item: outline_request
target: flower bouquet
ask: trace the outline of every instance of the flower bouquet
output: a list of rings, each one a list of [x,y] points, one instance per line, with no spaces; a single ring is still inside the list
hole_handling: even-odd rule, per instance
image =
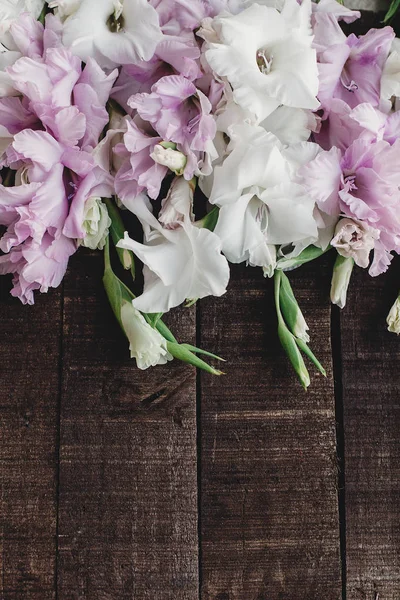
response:
[[[36,291],[46,292],[61,283],[71,255],[82,247],[104,252],[104,285],[113,312],[129,342],[131,355],[141,370],[176,358],[217,375],[222,373],[205,360],[221,360],[207,351],[178,341],[162,320],[163,314],[185,302],[187,307],[208,295],[221,296],[229,283],[229,262],[262,268],[265,277],[273,277],[279,338],[304,388],[311,382],[303,357],[308,358],[322,374],[326,373],[309,346],[309,332],[286,273],[332,250],[336,255],[331,292],[332,301],[343,308],[353,266],[368,268],[372,277],[387,271],[394,252],[400,252],[400,43],[389,25],[359,37],[345,34],[340,23],[351,23],[361,15],[332,0],[258,0],[51,0],[0,0],[0,156],[1,164],[0,207],[1,241],[0,274],[13,274],[12,295],[31,305]],[[400,332],[400,302],[398,298],[388,318],[389,330]],[[141,264],[144,277],[136,279]]]

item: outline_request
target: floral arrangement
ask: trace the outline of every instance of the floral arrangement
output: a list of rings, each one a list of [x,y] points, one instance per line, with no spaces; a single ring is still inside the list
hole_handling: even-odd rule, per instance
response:
[[[311,383],[304,356],[324,375],[324,369],[310,349],[308,329],[285,273],[332,250],[337,254],[332,280],[331,301],[343,308],[353,266],[369,269],[371,277],[387,271],[394,252],[400,252],[400,44],[390,26],[370,30],[365,36],[345,35],[339,22],[351,23],[360,15],[333,0],[258,0],[48,0],[0,0],[0,222],[2,226],[0,274],[13,274],[12,294],[26,304],[33,304],[36,291],[45,292],[61,283],[71,256],[81,247],[104,251],[104,284],[113,312],[129,342],[131,355],[141,370],[177,358],[216,375],[222,373],[202,359],[219,357],[185,343],[179,343],[162,320],[163,314],[183,303],[189,305],[206,296],[225,294],[229,279],[229,261],[263,269],[265,277],[274,277],[278,332],[283,346],[304,388]],[[398,298],[388,317],[389,330],[400,333],[400,302]],[[143,283],[134,280],[138,264],[143,264]]]

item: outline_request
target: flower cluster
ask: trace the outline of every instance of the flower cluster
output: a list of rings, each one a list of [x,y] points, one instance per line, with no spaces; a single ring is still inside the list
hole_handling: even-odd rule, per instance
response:
[[[368,269],[372,277],[383,273],[400,247],[400,46],[391,27],[371,30],[364,36],[345,35],[340,22],[351,23],[360,16],[333,0],[283,0],[278,2],[241,0],[52,0],[21,0],[0,6],[0,223],[5,229],[0,241],[0,273],[13,275],[12,295],[32,305],[35,290],[45,291],[60,284],[71,256],[81,246],[104,251],[105,266],[104,283],[114,314],[129,341],[131,353],[141,369],[177,358],[213,373],[221,373],[199,358],[199,353],[218,358],[188,344],[179,344],[162,320],[162,314],[183,303],[191,304],[209,295],[222,296],[229,285],[229,262],[261,267],[266,277],[274,277],[279,337],[304,387],[310,383],[303,354],[325,373],[309,346],[308,329],[285,272],[334,249],[337,253],[330,298],[343,308],[353,265]],[[125,284],[112,265],[111,244],[122,266],[134,277]],[[143,286],[135,296],[135,258],[143,263]],[[127,213],[133,213],[143,229],[140,237],[125,225]]]

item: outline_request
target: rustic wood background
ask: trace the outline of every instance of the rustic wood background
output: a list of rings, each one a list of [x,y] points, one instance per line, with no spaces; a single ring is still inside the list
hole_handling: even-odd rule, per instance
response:
[[[277,340],[271,285],[256,268],[234,267],[229,292],[220,299],[207,299],[195,307],[174,312],[169,320],[182,339],[195,341],[227,358],[226,377],[215,378],[178,363],[139,373],[127,356],[127,345],[112,316],[101,285],[102,257],[81,250],[73,259],[62,287],[38,298],[35,307],[23,307],[9,296],[10,280],[1,279],[0,395],[1,561],[0,596],[2,600],[366,600],[400,600],[400,340],[385,330],[385,317],[400,287],[400,259],[387,275],[372,279],[359,269],[352,280],[348,306],[342,313],[328,304],[332,257],[327,256],[291,275],[292,283],[311,329],[313,347],[328,369],[328,379],[315,374],[309,391],[304,393],[294,378]],[[381,19],[368,13],[359,27],[360,32]]]

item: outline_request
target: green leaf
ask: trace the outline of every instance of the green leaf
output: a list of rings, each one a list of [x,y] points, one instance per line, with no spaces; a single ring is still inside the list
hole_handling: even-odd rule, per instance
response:
[[[332,303],[338,305],[342,310],[346,303],[347,293],[354,265],[354,260],[349,257],[344,257],[338,254],[333,269],[330,294]]]
[[[277,263],[276,269],[278,270],[287,271],[294,270],[302,265],[318,258],[330,250],[331,246],[323,250],[312,245],[303,250],[297,257],[289,258],[284,257],[279,259]]]
[[[278,323],[278,334],[281,344],[287,355],[304,389],[306,389],[310,384],[310,377],[299,349],[296,342],[296,339],[283,323]]]
[[[204,228],[214,232],[218,219],[220,207],[214,206],[212,210],[202,219],[195,224],[199,227]]]
[[[177,343],[176,339],[170,330],[160,318],[157,322],[156,327],[159,332],[166,340],[170,342]]]
[[[281,281],[279,298],[280,306],[284,319],[291,333],[297,337],[305,341],[309,341],[309,337],[307,333],[308,327],[294,294],[288,278],[284,272],[281,272]]]
[[[44,5],[42,10],[37,20],[43,25],[45,24],[45,18],[48,12],[50,12],[48,8],[47,1]]]
[[[322,374],[325,378],[327,376],[326,371],[306,343],[301,339],[296,338],[296,342],[299,347],[304,353],[311,361]]]
[[[182,344],[180,345],[186,348],[192,352],[197,354],[201,354],[220,361],[225,362],[227,362],[222,358],[216,355],[196,347],[189,344]]]
[[[185,308],[189,308],[196,304],[198,300],[198,298],[193,298],[195,299],[187,299],[185,306]]]
[[[155,328],[156,328],[157,324],[163,315],[163,313],[159,312],[161,313],[147,313],[147,320],[152,327]]]
[[[186,363],[190,364],[207,372],[214,375],[221,375],[224,373],[216,369],[209,365],[204,361],[198,357],[193,353],[184,345],[176,343],[171,342],[167,342],[167,348],[170,353],[173,357],[178,359]]]
[[[288,329],[283,318],[280,306],[280,293],[282,273],[281,271],[276,271],[274,277],[275,291],[275,301],[278,320],[278,334],[281,344],[287,355],[304,389],[306,389],[310,384],[310,377],[299,349],[297,345],[295,336]]]
[[[111,236],[119,258],[120,262],[125,270],[130,270],[134,281],[135,277],[135,263],[132,251],[117,247],[118,242],[123,239],[126,229],[119,211],[113,200],[108,198],[103,199],[106,205],[112,223],[110,229]]]
[[[390,21],[396,14],[399,11],[400,7],[400,0],[392,0],[392,1],[388,10],[388,11],[385,16],[383,22],[386,23]]]
[[[121,319],[121,309],[123,302],[131,302],[135,297],[134,295],[124,283],[116,276],[111,267],[109,247],[109,238],[108,236],[104,250],[104,254],[105,268],[103,278],[103,282],[106,293],[112,309],[116,318],[122,329],[124,331]]]

